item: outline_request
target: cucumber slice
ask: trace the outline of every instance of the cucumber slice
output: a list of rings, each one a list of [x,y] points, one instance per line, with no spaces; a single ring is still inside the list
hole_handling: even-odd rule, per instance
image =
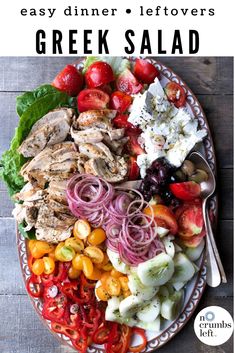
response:
[[[158,296],[160,299],[162,301],[168,298],[170,294],[168,289],[167,286],[162,286],[159,288],[158,295]]]
[[[160,317],[159,315],[154,321],[150,322],[138,321],[135,326],[150,331],[159,332],[160,330],[160,326],[161,322]]]
[[[183,295],[183,291],[177,291],[167,299],[162,302],[161,309],[161,315],[164,319],[168,320],[172,320],[176,318],[179,313],[181,308]]]
[[[174,294],[175,291],[173,285],[169,282],[164,285],[167,287],[167,288],[169,292],[169,296],[170,295]]]
[[[139,264],[137,269],[137,273],[142,283],[147,286],[159,286],[164,284],[169,281],[169,280],[172,276],[174,272],[174,263],[170,256],[168,254],[162,253],[151,259],[149,260]]]
[[[138,310],[137,316],[140,321],[151,322],[152,322],[157,318],[160,313],[161,305],[160,299],[156,296],[155,298],[151,300],[151,302],[146,305],[139,311]]]
[[[132,272],[132,274],[128,276],[128,285],[130,290],[132,294],[136,296],[141,300],[148,300],[154,297],[154,296],[158,291],[158,287],[154,287],[148,286],[143,285],[138,276],[137,273]]]
[[[162,239],[162,241],[163,243],[167,254],[172,258],[175,256],[175,247],[173,241],[167,236]]]
[[[162,238],[168,234],[169,232],[169,230],[163,227],[157,227],[157,232],[159,237]]]
[[[176,291],[179,291],[180,290],[185,286],[186,282],[176,282],[172,283],[173,286]]]
[[[174,258],[174,261],[175,271],[171,281],[172,283],[175,282],[186,282],[190,280],[193,276],[195,274],[195,270],[193,265],[191,261],[189,260],[185,254],[181,253],[177,253]]]
[[[120,313],[122,318],[130,318],[134,316],[143,306],[143,302],[136,296],[132,295],[125,298],[125,299],[120,302],[119,309]]]
[[[185,253],[191,261],[195,261],[199,259],[203,251],[205,245],[205,241],[204,238],[203,238],[198,246],[194,248],[187,248],[185,252]]]
[[[107,303],[108,303],[108,307],[113,310],[115,310],[119,309],[119,306],[122,299],[122,297],[113,296],[111,299],[109,299]]]
[[[124,274],[126,274],[130,271],[130,267],[123,262],[121,260],[118,253],[115,252],[110,250],[111,249],[107,249],[107,254],[114,268],[118,271]]]

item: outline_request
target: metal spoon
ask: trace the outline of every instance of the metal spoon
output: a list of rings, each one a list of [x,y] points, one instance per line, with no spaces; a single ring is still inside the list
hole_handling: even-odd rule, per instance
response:
[[[205,171],[208,175],[208,180],[203,182],[200,184],[201,188],[202,205],[203,215],[206,231],[207,236],[206,237],[207,259],[206,261],[207,269],[207,284],[212,287],[216,287],[220,285],[222,279],[222,283],[227,283],[227,281],[225,273],[220,257],[215,241],[208,212],[206,205],[208,199],[214,194],[216,184],[214,175],[209,165],[205,159],[200,153],[196,152],[192,152],[188,159],[192,161],[197,169],[201,169]]]

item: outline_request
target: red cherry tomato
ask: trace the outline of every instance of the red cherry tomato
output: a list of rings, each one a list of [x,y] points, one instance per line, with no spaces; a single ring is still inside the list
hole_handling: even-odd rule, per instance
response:
[[[59,90],[65,92],[69,95],[72,96],[76,96],[81,90],[83,86],[83,77],[81,73],[75,67],[71,65],[68,65],[57,75],[52,83],[52,87],[53,86]]]
[[[87,70],[85,74],[85,78],[88,88],[95,88],[105,84],[109,83],[114,80],[114,76],[112,68],[108,63],[100,61],[97,61],[90,65]]]
[[[98,89],[83,89],[79,94],[77,98],[78,109],[80,113],[88,110],[99,109],[105,109],[107,106],[109,102],[109,98],[108,94]]]
[[[200,196],[201,190],[200,185],[193,181],[187,181],[189,182],[174,183],[169,185],[169,187],[174,196],[181,200],[188,201],[194,200],[196,198]]]
[[[140,83],[138,81],[129,69],[125,69],[118,77],[116,81],[117,89],[127,94],[135,94],[141,91],[143,87],[144,86]]]
[[[139,80],[144,83],[149,84],[153,82],[155,78],[160,76],[160,74],[157,68],[152,64],[148,61],[143,59],[136,59],[135,65],[134,68],[134,74],[138,80]]]
[[[165,90],[165,92],[167,96],[169,101],[173,103],[177,108],[184,106],[186,101],[186,94],[183,88],[178,84],[174,82],[170,82],[166,85]]]
[[[139,135],[133,134],[134,133],[129,133],[129,130],[127,133],[128,138],[129,136],[129,141],[127,143],[127,148],[130,154],[133,155],[140,155],[144,153],[146,153],[145,152],[140,145],[138,141]]]
[[[132,156],[130,156],[129,161],[129,174],[128,179],[131,180],[137,180],[139,176],[140,170],[139,171],[139,166],[137,164],[136,157]]]
[[[141,132],[141,130],[137,127],[136,127],[128,121],[128,115],[123,114],[119,114],[121,115],[118,115],[113,119],[112,120],[113,123],[116,128],[125,128],[126,130],[126,135],[128,135],[128,137],[131,133],[136,134],[140,134]]]
[[[124,93],[125,92],[118,91],[116,91],[112,93],[110,103],[110,108],[113,109],[117,110],[120,113],[124,113],[130,106],[132,102],[132,98],[131,96]]]

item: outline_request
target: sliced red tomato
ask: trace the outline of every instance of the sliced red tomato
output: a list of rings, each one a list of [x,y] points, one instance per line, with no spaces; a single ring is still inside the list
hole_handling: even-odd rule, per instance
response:
[[[83,79],[83,75],[77,70],[75,66],[71,65],[67,65],[55,78],[53,82],[52,81],[52,86],[53,86],[59,90],[67,93],[68,95],[73,96],[77,96],[77,95],[81,90],[82,89],[84,80]]]
[[[108,94],[99,89],[83,89],[79,94],[77,98],[78,109],[80,113],[88,110],[102,109],[105,109],[107,106],[109,102],[109,98]]]
[[[194,200],[195,199],[199,197],[201,193],[201,190],[200,185],[193,181],[186,181],[188,182],[174,183],[170,184],[169,186],[170,190],[174,195],[176,197],[181,200],[188,201]]]
[[[116,81],[117,89],[127,94],[136,94],[142,90],[143,86],[136,78],[129,69],[125,69],[118,77]]]
[[[135,65],[134,68],[134,74],[138,80],[139,80],[144,83],[149,84],[153,82],[155,78],[160,76],[160,73],[156,67],[147,60],[143,59],[136,59]]]
[[[158,205],[153,205],[144,209],[144,213],[147,215],[152,216],[152,212],[153,210],[154,218],[159,226],[162,226],[170,230],[171,234],[175,235],[178,231],[178,225],[175,216],[171,210],[167,206],[160,204],[156,204]]]
[[[113,123],[116,128],[125,128],[127,137],[128,136],[134,134],[139,135],[141,132],[141,130],[137,127],[132,124],[128,121],[128,115],[126,114],[119,114],[113,119],[112,120]]]
[[[118,91],[116,91],[112,93],[110,103],[110,108],[113,109],[117,110],[119,113],[123,113],[127,111],[127,110],[130,106],[132,102],[132,98],[131,96],[124,93],[125,92]]]
[[[97,61],[90,65],[87,70],[85,74],[85,78],[88,88],[95,88],[109,83],[114,80],[114,76],[112,68],[108,63],[101,61]]]
[[[139,135],[131,133],[131,131],[127,131],[127,136],[129,137],[129,141],[127,143],[127,148],[130,154],[133,155],[139,155],[145,153],[144,149],[141,147],[138,141]]]
[[[112,88],[110,84],[105,84],[100,86],[99,85],[99,89],[105,92],[106,93],[110,96],[112,93]]]
[[[140,170],[138,165],[136,161],[136,157],[132,156],[130,156],[129,161],[129,172],[128,179],[131,180],[137,180],[139,176]]]
[[[175,82],[170,82],[166,85],[165,90],[165,92],[167,96],[169,101],[173,103],[177,108],[184,106],[186,101],[186,94],[184,90],[180,85]]]

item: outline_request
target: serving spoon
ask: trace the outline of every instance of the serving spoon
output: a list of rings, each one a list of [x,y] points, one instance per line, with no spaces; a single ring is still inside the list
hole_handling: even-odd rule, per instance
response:
[[[220,285],[221,281],[223,283],[227,283],[227,281],[225,273],[220,257],[215,241],[207,208],[207,201],[214,193],[216,184],[214,175],[208,163],[204,157],[198,152],[192,152],[188,159],[193,162],[196,168],[204,170],[208,175],[208,179],[200,183],[201,188],[202,208],[206,232],[206,254],[207,278],[206,280],[208,285],[212,287],[216,287]]]

